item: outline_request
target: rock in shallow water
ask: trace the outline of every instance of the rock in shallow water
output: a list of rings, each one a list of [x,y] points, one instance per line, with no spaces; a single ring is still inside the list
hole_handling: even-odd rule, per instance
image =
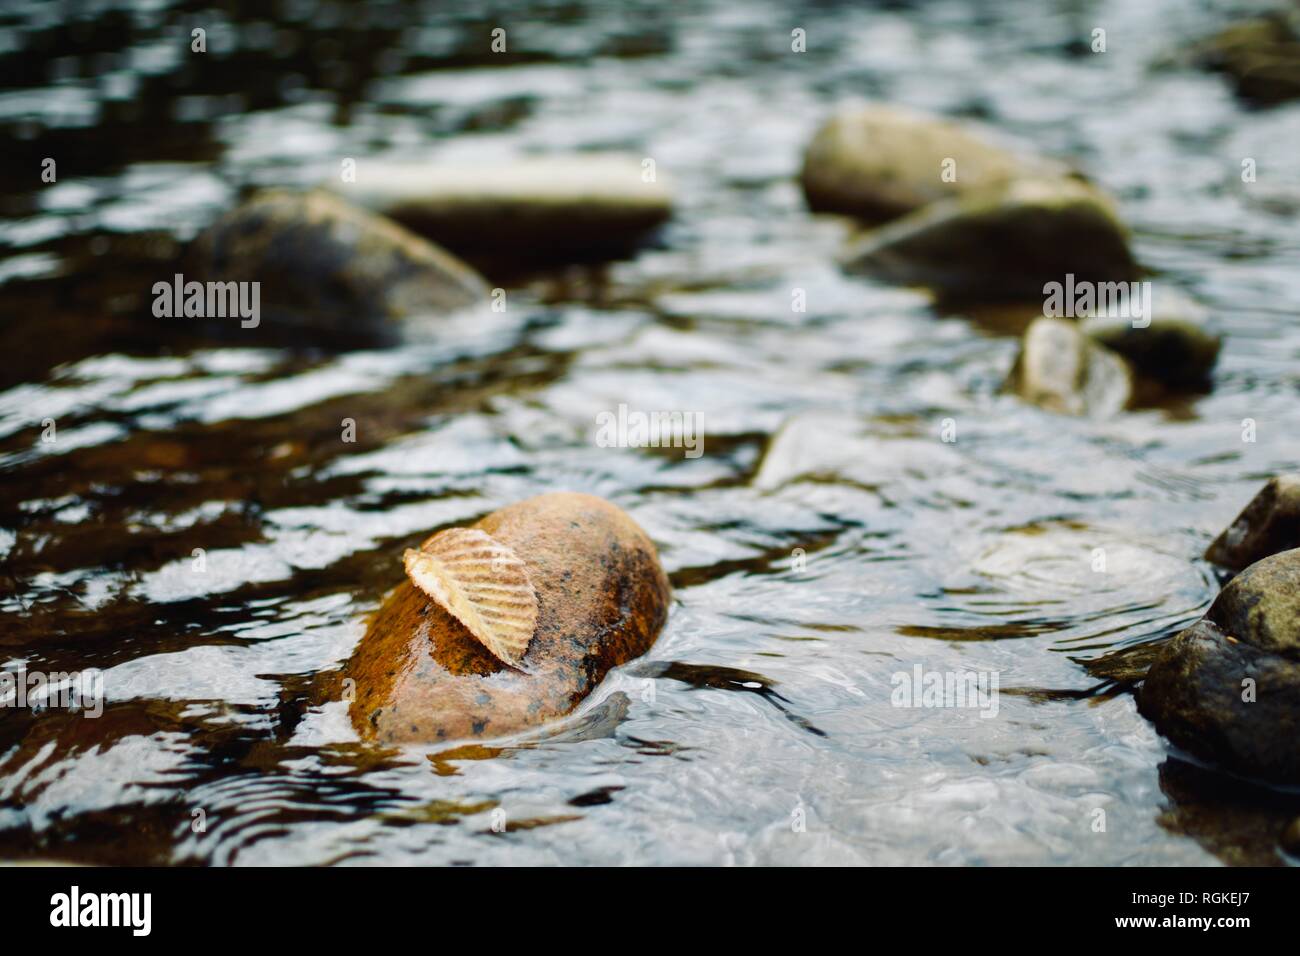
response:
[[[964,301],[999,301],[1043,299],[1043,285],[1073,275],[1076,282],[1130,281],[1137,277],[1138,267],[1128,248],[1127,233],[1108,197],[1092,185],[1072,178],[1021,179],[958,199],[936,203],[863,237],[847,254],[846,268],[892,282],[930,287],[946,297]]]
[[[384,742],[424,742],[498,736],[531,727],[568,713],[615,667],[648,651],[666,620],[670,591],[652,542],[624,512],[606,501],[585,494],[547,494],[497,510],[474,525],[520,557],[537,595],[538,615],[535,631],[518,670],[501,663],[458,620],[406,580],[384,601],[343,673],[355,682],[355,696],[349,712],[360,736]]]
[[[464,165],[370,161],[359,166],[358,181],[345,187],[349,197],[464,255],[506,250],[535,259],[615,257],[628,251],[672,215],[672,193],[659,172],[648,182],[642,160],[622,155],[582,155],[534,158],[500,164]]]
[[[766,492],[800,480],[844,480],[871,487],[897,482],[913,482],[920,475],[932,477],[959,469],[962,461],[951,444],[935,440],[919,423],[865,419],[858,416],[829,412],[803,412],[788,418],[771,438],[753,482],[753,486]]]
[[[1076,322],[1065,319],[1041,317],[1032,322],[1024,336],[1021,352],[1008,378],[1007,387],[1027,400],[1047,410],[1064,414],[1102,417],[1122,411],[1132,398],[1132,373],[1124,359],[1085,336]]]
[[[1189,57],[1195,65],[1224,73],[1232,80],[1239,96],[1265,104],[1275,104],[1300,97],[1300,6],[1287,13],[1278,12],[1234,24],[1194,47]]]
[[[1152,296],[1151,313],[1143,317],[1098,315],[1080,319],[1082,330],[1091,338],[1127,359],[1138,373],[1174,387],[1194,387],[1208,382],[1221,347],[1221,338],[1207,329],[1205,312],[1196,302],[1177,292],[1161,288]]]
[[[934,201],[961,197],[1026,176],[1067,173],[1063,166],[1003,149],[958,123],[892,106],[873,104],[841,109],[819,129],[805,152],[800,181],[812,210],[845,213],[874,222],[901,216]]]
[[[1278,476],[1269,481],[1230,525],[1211,544],[1205,556],[1209,561],[1238,572],[1255,562],[1284,550],[1300,547],[1300,472]]]
[[[261,319],[269,326],[301,331],[311,344],[392,343],[407,337],[415,321],[432,328],[440,316],[488,302],[487,285],[473,270],[445,251],[391,221],[352,206],[323,191],[299,193],[266,190],[217,220],[197,237],[190,250],[190,269],[207,282],[260,282]]]
[[[1190,753],[1241,774],[1280,783],[1300,783],[1300,550],[1289,550],[1259,561],[1228,583],[1202,620],[1176,636],[1156,660],[1138,696],[1139,708],[1167,738]]]

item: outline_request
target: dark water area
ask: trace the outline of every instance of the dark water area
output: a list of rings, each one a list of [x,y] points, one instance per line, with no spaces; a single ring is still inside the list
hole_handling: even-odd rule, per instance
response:
[[[1261,4],[1055,0],[887,3],[339,3],[7,3],[0,13],[0,658],[6,671],[104,671],[104,714],[0,709],[0,858],[131,864],[770,863],[1177,865],[1294,863],[1277,844],[1300,796],[1231,779],[1177,755],[1137,712],[1122,660],[1198,619],[1220,587],[1203,550],[1268,476],[1300,467],[1300,106],[1251,107],[1217,76],[1169,63],[1169,54]],[[861,96],[976,120],[1078,165],[1118,198],[1138,256],[1158,282],[1196,296],[1226,339],[1211,387],[1106,420],[1053,416],[1002,391],[1024,316],[1001,309],[938,309],[925,294],[843,274],[835,263],[850,225],[808,212],[795,178],[804,146],[835,103]],[[453,327],[435,342],[340,352],[153,317],[150,299],[196,233],[254,188],[333,182],[345,158],[478,161],[578,150],[650,156],[676,186],[676,215],[647,249],[611,264],[540,268],[503,258],[478,264],[512,298],[504,322]],[[557,489],[601,494],[628,511],[656,542],[676,592],[668,624],[650,654],[612,673],[568,721],[508,740],[439,747],[381,747],[359,741],[331,686],[386,592],[402,580],[401,550],[515,500]],[[702,414],[705,451],[598,447],[592,422],[620,405]],[[891,675],[916,668],[997,674],[997,711],[892,707]],[[509,30],[509,53],[489,51],[496,26]],[[808,53],[790,53],[791,29],[807,30]],[[208,53],[190,53],[192,28],[207,30]],[[1107,29],[1107,53],[1087,47],[1096,26]],[[1245,157],[1257,162],[1257,182],[1240,181]],[[792,289],[806,291],[807,312],[791,311]],[[44,159],[57,161],[57,182],[41,182]]]

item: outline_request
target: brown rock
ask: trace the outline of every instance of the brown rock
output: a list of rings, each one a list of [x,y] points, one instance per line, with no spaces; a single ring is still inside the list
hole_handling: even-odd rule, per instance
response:
[[[1255,562],[1284,550],[1300,547],[1300,474],[1283,474],[1270,480],[1255,496],[1227,529],[1222,532],[1209,547],[1205,556],[1208,560],[1234,571],[1239,571]]]
[[[538,597],[538,623],[519,670],[500,663],[455,619],[406,580],[385,600],[343,673],[354,681],[356,694],[349,711],[361,737],[387,742],[422,742],[499,736],[543,723],[570,712],[613,668],[648,651],[666,619],[670,590],[652,541],[624,512],[600,498],[560,492],[529,499],[493,512],[474,525],[513,550],[523,560]]]

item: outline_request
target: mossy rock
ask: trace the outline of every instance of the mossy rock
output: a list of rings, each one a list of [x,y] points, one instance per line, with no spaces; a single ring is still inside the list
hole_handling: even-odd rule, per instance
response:
[[[544,723],[571,712],[600,682],[610,669],[647,652],[665,622],[671,592],[651,539],[621,510],[602,499],[583,494],[557,493],[532,498],[497,510],[473,525],[513,551],[524,563],[538,600],[537,628],[518,669],[502,663],[458,620],[407,580],[388,596],[344,670],[344,677],[356,682],[349,716],[363,739],[391,743],[425,743],[502,736]]]
[[[1288,655],[1300,661],[1300,549],[1292,549],[1255,562],[1225,586],[1207,613],[1207,617],[1221,626],[1226,633],[1253,646],[1272,653]]]
[[[845,268],[893,283],[929,287],[951,301],[990,301],[1043,300],[1045,285],[1073,274],[1076,282],[1133,281],[1140,271],[1128,247],[1128,235],[1110,199],[1093,185],[1071,178],[1021,180],[956,200],[936,203],[864,236],[848,252]]]
[[[1175,744],[1202,759],[1243,775],[1282,784],[1300,784],[1300,550],[1291,550],[1261,560],[1228,583],[1202,620],[1175,637],[1153,664],[1139,695],[1139,709]]]
[[[392,221],[353,206],[322,190],[300,193],[268,189],[218,219],[196,238],[190,249],[188,268],[199,281],[259,282],[262,318],[268,326],[303,333],[311,344],[389,344],[409,338],[415,324],[434,332],[439,318],[489,301],[486,284],[472,269],[448,253]]]

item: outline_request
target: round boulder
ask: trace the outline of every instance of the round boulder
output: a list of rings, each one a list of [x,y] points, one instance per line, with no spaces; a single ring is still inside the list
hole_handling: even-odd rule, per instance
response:
[[[1194,387],[1206,384],[1210,378],[1222,344],[1220,336],[1209,330],[1204,309],[1188,297],[1172,290],[1161,287],[1151,296],[1150,313],[1145,315],[1096,315],[1080,318],[1083,331],[1094,340],[1126,358],[1139,374],[1174,387]],[[1146,283],[1129,283],[1140,287]]]
[[[671,594],[653,543],[625,512],[604,500],[584,494],[558,493],[531,498],[495,511],[472,526],[521,560],[536,597],[536,628],[517,667],[501,662],[465,624],[408,579],[387,597],[343,672],[356,684],[349,716],[362,738],[389,743],[428,743],[456,739],[494,737],[535,726],[570,712],[615,667],[648,651],[665,622]]]

